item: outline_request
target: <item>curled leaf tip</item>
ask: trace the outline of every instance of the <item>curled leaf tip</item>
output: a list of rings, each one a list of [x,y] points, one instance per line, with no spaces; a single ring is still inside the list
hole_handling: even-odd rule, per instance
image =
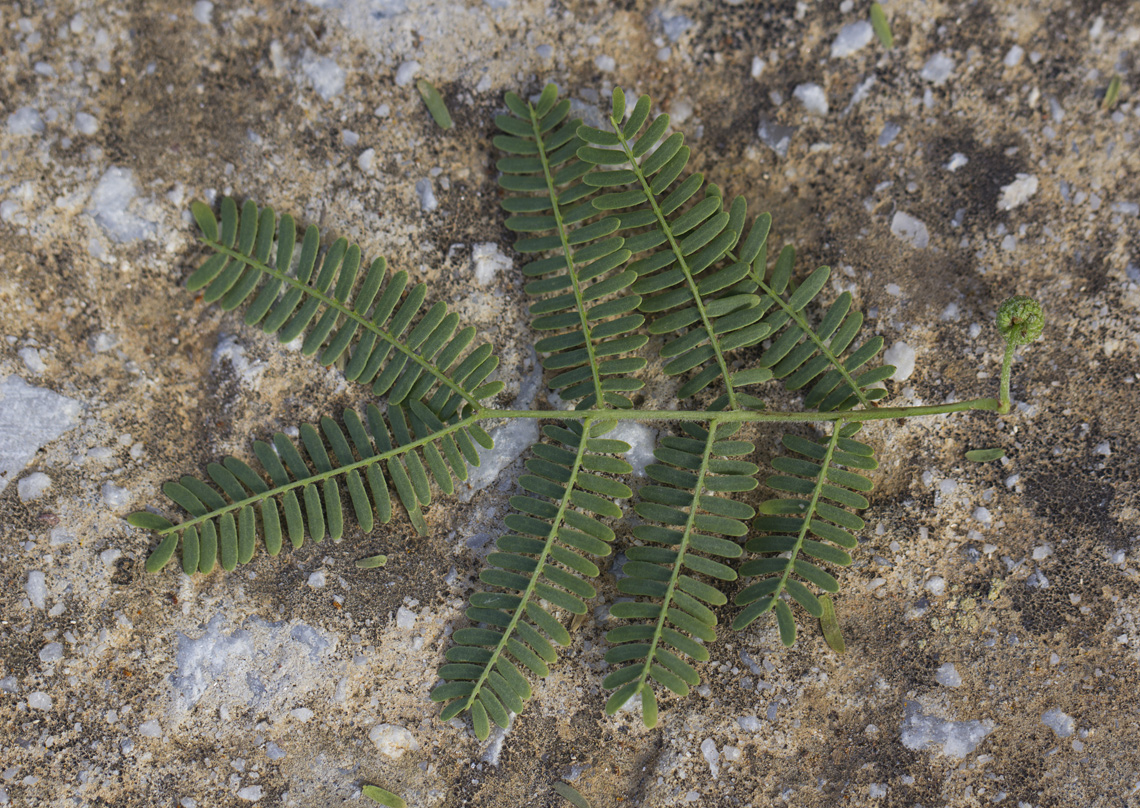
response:
[[[1043,333],[1044,319],[1042,307],[1036,300],[1025,296],[1015,296],[1008,299],[1000,306],[997,316],[997,327],[1007,342],[1013,345],[1023,345],[1033,342]]]

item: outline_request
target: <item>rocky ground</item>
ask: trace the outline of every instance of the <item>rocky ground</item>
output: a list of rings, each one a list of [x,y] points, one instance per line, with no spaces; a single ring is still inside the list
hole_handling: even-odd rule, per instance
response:
[[[1140,6],[1106,0],[885,3],[896,45],[886,51],[867,26],[867,2],[491,0],[292,0],[283,3],[9,2],[0,7],[0,720],[0,804],[27,806],[363,805],[362,784],[383,784],[415,806],[565,805],[549,786],[568,779],[596,806],[1123,806],[1139,801],[1140,429],[1140,156]],[[1002,346],[991,321],[1006,295],[1033,294],[1047,307],[1048,328],[1015,371],[1015,411],[882,423],[865,431],[882,458],[866,532],[837,602],[848,651],[837,656],[810,627],[785,651],[768,621],[737,634],[722,626],[698,693],[663,700],[659,728],[646,731],[635,715],[603,716],[604,608],[592,614],[510,732],[481,744],[463,723],[442,724],[427,695],[514,486],[526,434],[513,434],[471,491],[433,504],[422,539],[401,514],[389,525],[205,577],[142,570],[154,538],[125,524],[126,513],[161,502],[160,485],[231,452],[249,458],[252,441],[365,400],[354,385],[187,293],[180,283],[201,259],[188,203],[230,194],[272,205],[405,269],[497,346],[506,401],[543,402],[517,260],[498,208],[492,121],[507,90],[531,95],[554,80],[588,119],[607,106],[613,86],[650,93],[693,147],[695,168],[775,221],[771,244],[796,243],[801,271],[825,262],[837,270],[825,296],[849,289],[901,372],[887,386],[898,405],[995,395]],[[439,86],[456,124],[445,132],[430,120],[414,88],[417,77]],[[965,450],[1004,446],[1001,463],[968,463]],[[767,462],[779,433],[756,428],[757,462]],[[383,551],[387,567],[360,571],[354,560]],[[1101,103],[1114,74],[1123,86],[1111,110]]]

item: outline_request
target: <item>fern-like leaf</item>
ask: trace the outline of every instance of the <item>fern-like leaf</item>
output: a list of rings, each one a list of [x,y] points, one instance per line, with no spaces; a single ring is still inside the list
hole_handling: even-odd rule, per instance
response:
[[[771,327],[761,322],[755,283],[749,276],[751,262],[764,246],[771,218],[765,215],[755,221],[733,262],[723,266],[723,259],[736,247],[745,228],[746,205],[739,196],[726,211],[719,189],[710,185],[696,203],[705,182],[701,174],[692,174],[681,180],[691,153],[679,132],[666,137],[670,118],[662,113],[649,122],[652,101],[644,94],[626,116],[626,97],[620,88],[614,88],[609,132],[582,126],[578,132],[588,144],[577,151],[581,160],[605,168],[586,175],[584,181],[607,191],[593,201],[599,209],[618,211],[619,231],[626,235],[625,247],[638,258],[627,267],[637,278],[631,291],[644,296],[639,309],[651,316],[649,332],[669,336],[661,348],[665,374],[676,375],[694,372],[678,391],[679,398],[689,398],[719,380],[726,391],[714,408],[762,408],[762,401],[735,388],[771,378],[766,368],[732,373],[727,353],[762,341]]]
[[[188,289],[201,292],[205,302],[217,302],[227,311],[248,303],[243,320],[286,342],[303,337],[301,353],[316,356],[326,366],[342,360],[347,379],[370,385],[374,394],[386,396],[390,404],[424,400],[445,421],[465,406],[478,407],[478,402],[499,392],[502,382],[483,383],[499,363],[489,344],[483,344],[461,358],[475,337],[475,328],[458,329],[459,318],[440,301],[421,314],[428,289],[422,282],[408,289],[408,273],[400,271],[385,280],[387,265],[381,257],[364,269],[360,248],[341,237],[326,250],[318,270],[319,234],[314,225],[306,229],[295,266],[296,225],[288,213],[278,221],[273,210],[246,201],[239,216],[235,201],[228,197],[221,201],[221,228],[210,207],[196,201],[191,209],[202,231],[202,241],[215,252],[186,280]]]
[[[624,267],[630,256],[622,238],[612,235],[620,223],[616,217],[597,218],[596,188],[583,180],[593,167],[578,158],[580,120],[568,120],[570,100],[559,100],[556,86],[548,85],[535,106],[510,93],[505,98],[511,114],[497,116],[496,123],[504,133],[495,138],[495,145],[512,155],[499,161],[500,185],[511,194],[501,202],[510,214],[505,226],[523,234],[514,245],[519,254],[549,254],[524,265],[523,274],[532,279],[525,290],[540,299],[530,307],[534,329],[545,334],[535,345],[537,351],[548,355],[542,361],[544,368],[557,373],[548,383],[565,401],[577,401],[579,408],[614,406],[627,409],[633,405],[625,394],[640,389],[644,383],[632,376],[646,365],[644,358],[626,355],[641,348],[649,338],[636,332],[645,320],[636,310],[642,299],[628,291],[637,276]]]
[[[843,292],[825,311],[817,327],[812,327],[805,312],[806,307],[820,294],[830,276],[830,267],[818,267],[794,289],[790,287],[795,251],[789,244],[782,251],[768,274],[762,252],[753,263],[751,274],[764,298],[757,310],[767,314],[762,321],[767,327],[771,344],[762,354],[756,365],[756,370],[769,370],[772,377],[783,380],[788,391],[806,389],[804,402],[807,407],[827,412],[849,409],[858,405],[868,407],[888,393],[877,384],[894,375],[894,366],[867,367],[882,349],[884,342],[880,335],[852,348],[863,322],[862,312],[851,311],[852,299],[850,292]]]
[[[286,537],[295,548],[302,546],[306,533],[316,542],[342,539],[345,523],[342,490],[347,490],[351,514],[366,533],[378,522],[385,523],[392,519],[392,488],[420,534],[428,529],[420,510],[431,502],[431,480],[447,494],[454,490],[454,479],[467,479],[467,464],[480,465],[476,444],[491,446],[490,437],[470,418],[445,425],[421,402],[412,402],[408,408],[391,407],[386,418],[375,405],[368,405],[363,420],[355,410],[344,411],[344,428],[331,418],[322,418],[320,428],[307,424],[300,426],[301,447],[283,433],[276,433],[271,444],[258,441],[253,447],[264,473],[259,473],[242,460],[231,456],[206,467],[210,482],[189,475],[163,485],[165,496],[190,515],[179,524],[145,511],[127,517],[131,524],[154,530],[163,538],[146,565],[152,573],[166,565],[180,542],[185,573],[210,572],[216,563],[228,571],[253,559],[259,539],[270,556],[279,554]]]
[[[590,556],[607,556],[615,533],[598,518],[618,518],[623,514],[614,500],[632,496],[628,486],[602,474],[630,474],[630,465],[612,454],[629,452],[629,445],[621,441],[592,437],[590,419],[584,423],[568,422],[563,426],[548,425],[542,430],[548,439],[532,446],[533,457],[525,463],[530,473],[518,481],[528,495],[512,497],[513,512],[505,518],[506,527],[516,532],[501,536],[479,579],[496,590],[473,593],[467,615],[475,626],[457,630],[439,675],[446,681],[431,693],[432,700],[446,703],[440,717],[446,721],[469,709],[477,737],[487,738],[491,721],[506,728],[511,713],[519,713],[532,692],[525,671],[542,678],[549,674],[548,664],[556,661],[555,645],[568,646],[571,636],[551,610],[556,608],[574,614],[586,614],[586,601],[596,596],[590,580],[600,573]]]
[[[725,440],[693,423],[684,425],[687,437],[664,437],[654,453],[659,463],[648,466],[645,473],[658,484],[642,486],[636,512],[648,522],[634,528],[634,536],[645,544],[628,548],[618,591],[641,599],[616,603],[609,612],[615,617],[636,621],[609,631],[606,638],[615,646],[604,656],[608,663],[620,666],[606,677],[604,687],[617,690],[607,702],[606,713],[613,714],[637,694],[641,694],[642,717],[647,728],[656,725],[657,709],[651,679],[681,696],[700,682],[698,673],[684,657],[706,662],[708,654],[702,643],[715,639],[716,614],[710,609],[728,602],[718,586],[707,581],[735,581],[737,573],[720,560],[740,557],[742,550],[734,539],[748,532],[744,521],[755,515],[752,507],[719,494],[753,490],[758,466],[735,458],[752,453],[754,446],[746,441]]]
[[[871,447],[852,438],[860,425],[837,422],[826,445],[797,436],[784,435],[783,444],[794,456],[776,456],[771,463],[777,473],[766,480],[769,488],[792,495],[788,498],[772,498],[763,503],[753,526],[763,534],[749,539],[746,549],[761,556],[741,564],[739,575],[759,578],[737,594],[735,604],[745,607],[732,624],[734,629],[743,629],[764,613],[775,610],[782,642],[792,646],[797,632],[792,609],[782,595],[786,594],[816,618],[824,616],[824,606],[808,584],[825,593],[838,592],[838,582],[826,566],[847,567],[852,561],[846,550],[858,545],[852,531],[862,530],[865,522],[850,510],[869,507],[863,494],[872,490],[871,480],[852,469],[871,470],[878,467]]]

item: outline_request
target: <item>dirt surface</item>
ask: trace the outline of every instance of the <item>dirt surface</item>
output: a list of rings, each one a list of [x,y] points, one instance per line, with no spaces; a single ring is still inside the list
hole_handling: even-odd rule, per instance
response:
[[[1140,405],[1136,376],[1140,363],[1140,5],[1123,2],[888,2],[894,49],[872,38],[845,56],[832,51],[869,14],[867,2],[668,2],[335,0],[214,4],[9,2],[0,7],[0,401],[0,447],[19,456],[0,484],[0,806],[330,806],[362,804],[361,785],[382,784],[416,806],[563,806],[550,784],[568,778],[598,808],[609,806],[1129,806],[1140,800],[1140,588]],[[587,117],[608,106],[613,86],[651,94],[693,148],[692,167],[774,220],[769,253],[794,242],[801,274],[822,263],[835,268],[824,298],[848,291],[896,357],[918,353],[913,375],[886,384],[896,405],[996,395],[1002,344],[992,325],[998,303],[1013,293],[1041,300],[1049,324],[1015,369],[1013,415],[972,414],[879,423],[864,431],[882,459],[866,527],[836,602],[848,650],[837,656],[806,621],[796,647],[784,650],[771,620],[735,634],[726,608],[697,693],[662,697],[660,726],[647,731],[633,712],[604,717],[605,609],[592,612],[510,731],[480,744],[464,722],[443,723],[427,698],[492,538],[500,533],[521,461],[473,495],[434,498],[422,538],[400,512],[391,524],[202,577],[142,569],[155,539],[123,518],[151,503],[165,507],[160,485],[231,453],[250,459],[253,441],[368,401],[360,387],[186,292],[181,283],[204,256],[188,211],[191,199],[251,198],[389,258],[496,346],[507,405],[537,377],[521,272],[506,270],[478,284],[471,261],[477,245],[495,245],[519,267],[498,203],[492,121],[507,90],[530,96],[554,80]],[[446,132],[432,122],[414,89],[416,76],[438,85],[457,124]],[[754,428],[758,464],[769,461],[780,432]],[[965,450],[1004,446],[1003,462],[968,463]],[[645,402],[668,403],[670,385],[652,382]],[[354,560],[383,552],[387,567],[360,571]],[[1123,87],[1111,111],[1101,103],[1114,74]],[[614,575],[603,573],[601,596],[614,596]]]

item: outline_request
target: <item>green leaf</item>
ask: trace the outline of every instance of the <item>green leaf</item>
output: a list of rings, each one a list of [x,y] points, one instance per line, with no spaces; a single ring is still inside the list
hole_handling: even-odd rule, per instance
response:
[[[163,569],[173,556],[178,544],[178,534],[173,532],[166,535],[157,547],[148,558],[145,565],[146,572],[155,573]]]
[[[552,788],[556,792],[576,808],[591,808],[590,803],[570,784],[563,781],[558,781],[553,784]]]
[[[173,523],[161,516],[147,511],[139,511],[128,515],[127,519],[128,523],[135,527],[150,530],[162,530],[173,527]]]
[[[883,47],[888,50],[892,48],[894,43],[891,29],[884,10],[880,3],[875,2],[871,4],[870,15],[871,24],[875,33]]]
[[[774,610],[776,614],[781,641],[786,647],[790,647],[794,644],[796,636],[796,628],[794,618],[790,608],[783,600],[776,600]]]
[[[843,654],[846,650],[844,640],[838,624],[832,599],[828,595],[824,595],[819,598],[822,605],[822,614],[820,618],[821,629],[828,646],[837,653]]]
[[[374,785],[364,785],[362,788],[363,795],[373,801],[389,808],[406,808],[406,804],[404,800],[396,794]]]
[[[1118,99],[1122,83],[1120,74],[1114,74],[1107,88],[1101,105],[1103,110],[1110,111],[1114,108]]]
[[[453,121],[442,97],[434,85],[424,79],[419,79],[416,83],[417,88],[424,103],[437,125],[444,129],[450,129],[453,125]]]
[[[355,563],[355,567],[362,569],[372,569],[385,566],[388,560],[387,556],[381,554],[359,559]]]
[[[1005,449],[996,446],[995,448],[979,449],[967,451],[965,455],[966,459],[975,462],[989,462],[1003,458],[1005,455]]]

